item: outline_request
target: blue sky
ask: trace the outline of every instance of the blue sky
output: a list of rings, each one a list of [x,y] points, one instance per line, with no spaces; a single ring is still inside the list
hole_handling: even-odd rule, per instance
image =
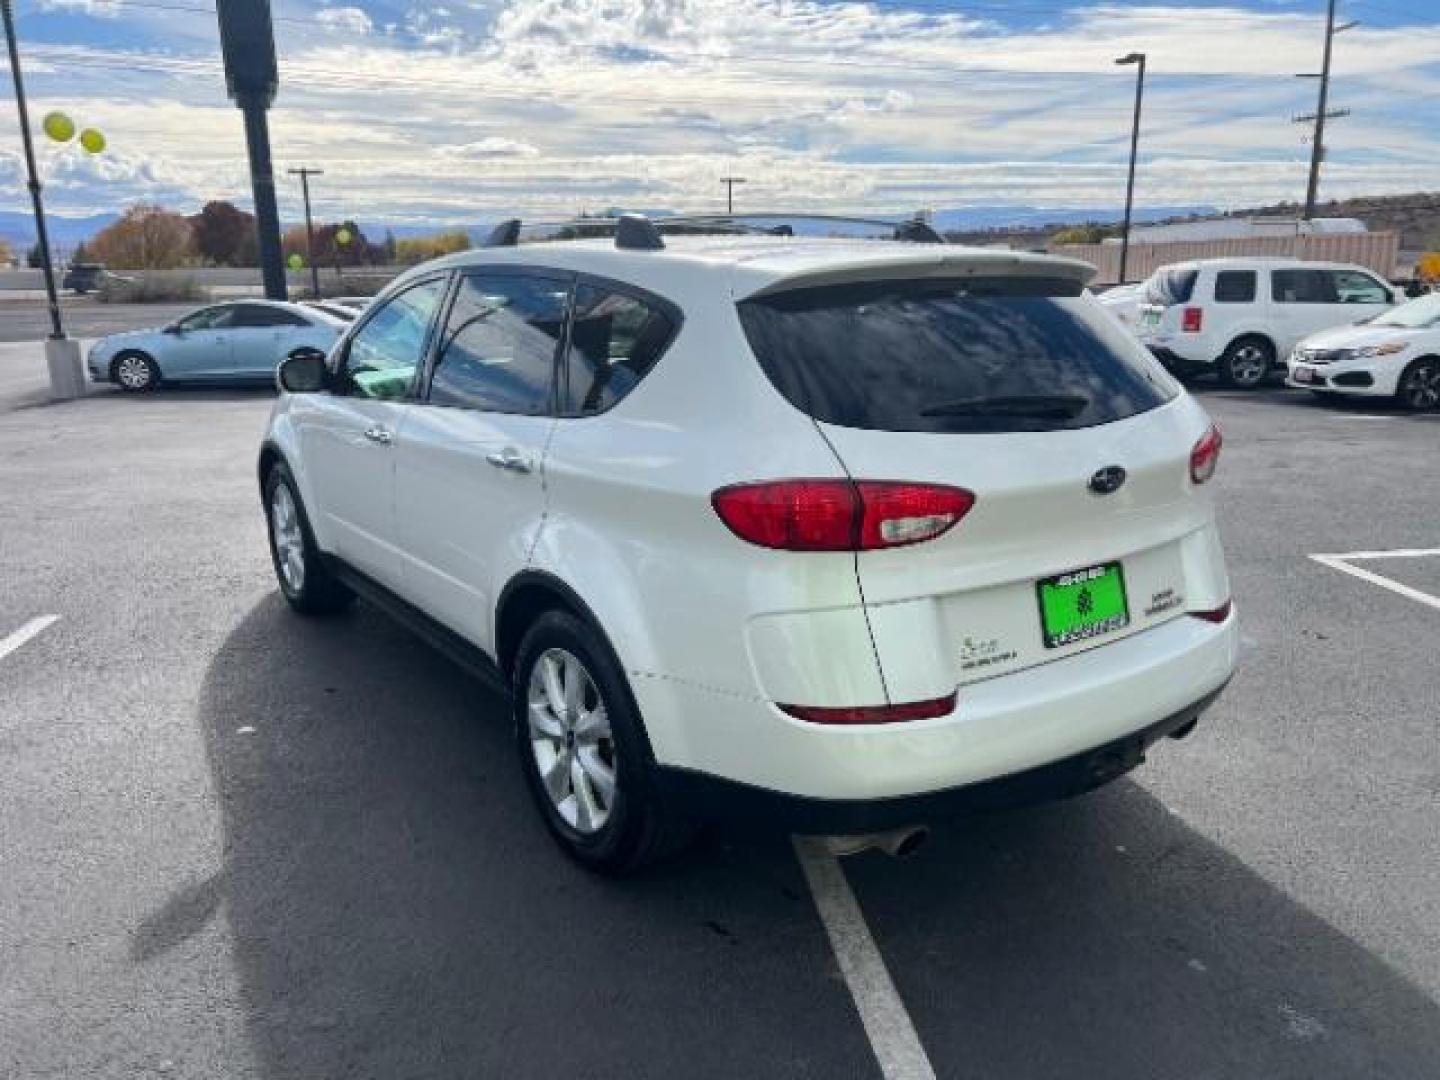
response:
[[[283,80],[270,120],[284,216],[298,215],[298,194],[282,170],[304,163],[327,170],[314,186],[318,214],[384,224],[471,224],[507,213],[549,217],[619,205],[705,210],[723,205],[722,174],[745,175],[740,205],[875,212],[988,205],[1110,206],[1122,198],[1134,69],[1114,67],[1112,57],[1138,48],[1151,57],[1137,202],[1241,206],[1303,195],[1309,132],[1290,117],[1314,108],[1315,83],[1293,75],[1319,68],[1323,0],[1258,0],[1225,4],[1064,3],[1060,0],[872,0],[868,3],[789,0],[273,0]],[[225,98],[212,0],[16,0],[34,117],[56,107],[105,132],[111,148],[97,159],[52,144],[44,148],[49,206],[60,214],[102,213],[143,198],[190,212],[206,199],[249,197],[240,116]],[[1323,195],[1379,194],[1440,188],[1440,3],[1342,0],[1343,17],[1361,24],[1337,38],[1333,103],[1353,113],[1332,126]],[[0,210],[25,207],[12,105],[0,112]]]

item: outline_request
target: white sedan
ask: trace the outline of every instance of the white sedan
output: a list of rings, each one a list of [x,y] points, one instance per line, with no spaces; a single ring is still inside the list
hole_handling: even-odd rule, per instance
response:
[[[1368,397],[1393,397],[1403,406],[1416,410],[1433,410],[1440,406],[1440,294],[1429,294],[1359,324],[1322,331],[1299,342],[1288,360],[1287,384],[1325,394],[1344,394]]]

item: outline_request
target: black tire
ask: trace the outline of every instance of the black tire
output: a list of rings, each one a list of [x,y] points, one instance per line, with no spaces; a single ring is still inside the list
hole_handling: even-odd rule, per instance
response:
[[[1222,382],[1227,388],[1254,389],[1262,385],[1275,365],[1275,349],[1272,343],[1264,338],[1256,336],[1245,336],[1237,339],[1227,347],[1218,362],[1219,374]]]
[[[152,391],[160,385],[161,379],[160,369],[152,357],[140,350],[125,350],[118,354],[112,361],[110,368],[111,381],[120,386],[125,392],[140,393]]]
[[[321,558],[294,478],[285,463],[277,463],[269,470],[263,490],[268,539],[273,566],[280,589],[292,609],[305,615],[322,615],[342,611],[354,601],[355,593],[329,573]],[[277,527],[277,517],[284,521],[282,506],[286,498],[293,513],[293,522],[299,536],[293,538],[298,547],[289,546],[282,552],[280,536],[289,529]],[[287,558],[294,560],[287,571]],[[291,572],[298,564],[298,573]]]
[[[569,856],[591,871],[616,876],[631,873],[684,849],[695,835],[690,820],[665,803],[655,783],[652,758],[641,719],[620,666],[604,637],[588,624],[562,609],[543,613],[525,633],[518,650],[512,676],[512,697],[518,755],[526,782],[551,835]],[[609,735],[585,747],[577,737],[581,726],[573,712],[562,736],[551,737],[531,729],[531,676],[542,662],[566,656],[578,662],[588,680],[577,710],[592,714],[596,704],[603,704]],[[568,819],[562,803],[569,802],[572,816],[582,801],[580,787],[590,792],[590,802],[604,806],[601,788],[586,780],[574,783],[574,768],[586,771],[579,758],[586,749],[608,766],[614,787],[603,823],[592,828]],[[561,794],[552,796],[542,775],[542,755],[558,766],[551,775],[561,777]],[[568,758],[554,752],[559,745]]]
[[[1440,407],[1440,359],[1433,357],[1421,357],[1407,366],[1397,383],[1396,399],[1401,406],[1412,411],[1433,411]]]

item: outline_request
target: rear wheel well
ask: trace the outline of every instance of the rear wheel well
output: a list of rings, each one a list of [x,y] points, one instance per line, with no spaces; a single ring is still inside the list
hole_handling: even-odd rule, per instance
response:
[[[1222,351],[1222,356],[1240,343],[1248,341],[1255,341],[1265,346],[1269,350],[1272,362],[1278,358],[1278,350],[1273,340],[1265,334],[1260,332],[1247,332],[1238,335],[1229,342]]]
[[[567,612],[590,625],[604,638],[604,630],[585,604],[568,586],[547,574],[529,572],[512,579],[502,593],[497,609],[495,631],[496,661],[508,680],[511,675],[519,646],[530,626],[547,611],[558,610]]]

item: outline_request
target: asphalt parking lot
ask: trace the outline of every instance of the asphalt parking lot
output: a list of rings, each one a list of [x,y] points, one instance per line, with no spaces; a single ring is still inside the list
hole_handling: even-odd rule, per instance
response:
[[[0,346],[0,1053],[0,1075],[22,1077],[873,1077],[900,1033],[863,1021],[789,840],[719,835],[692,855],[631,882],[597,881],[558,854],[528,803],[498,700],[437,654],[364,606],[328,622],[292,617],[273,587],[252,468],[270,393],[172,390],[133,399],[108,390],[69,404],[46,403],[38,344]],[[1278,388],[1251,394],[1199,390],[1227,436],[1218,482],[1224,538],[1246,641],[1241,673],[1189,740],[1165,743],[1131,776],[1081,800],[951,826],[906,862],[869,854],[845,860],[842,873],[903,1011],[867,1015],[908,1025],[937,1077],[1426,1077],[1440,1075],[1440,554],[1439,416],[1411,417],[1383,407],[1330,407]]]

